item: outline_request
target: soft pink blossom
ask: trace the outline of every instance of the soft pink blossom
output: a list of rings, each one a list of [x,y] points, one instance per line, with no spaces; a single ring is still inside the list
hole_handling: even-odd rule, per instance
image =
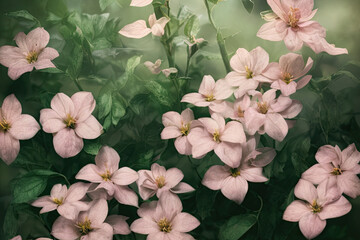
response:
[[[9,240],[22,240],[22,239],[21,235],[18,235],[13,238]],[[36,238],[36,240],[53,240],[50,238],[46,238],[40,237],[42,238]]]
[[[138,206],[138,198],[135,192],[132,191],[127,185],[128,185],[134,182],[138,179],[138,173],[135,171],[127,167],[123,167],[119,169],[120,156],[118,154],[113,148],[107,146],[103,146],[99,151],[99,152],[95,158],[95,164],[89,164],[83,167],[74,178],[78,179],[85,180],[93,183],[97,185],[94,191],[100,189],[106,190],[107,194],[114,197],[119,202],[127,205]]]
[[[204,126],[202,127],[197,127],[192,130],[188,136],[188,140],[192,146],[192,154],[194,158],[198,158],[202,157],[209,152],[213,150],[218,157],[226,164],[229,166],[234,167],[238,164],[238,161],[241,156],[242,152],[241,143],[245,143],[246,139],[242,124],[236,121],[232,121],[225,124],[225,119],[220,115],[215,113],[211,115],[211,118],[201,118],[197,120]]]
[[[132,0],[130,4],[130,6],[139,7],[143,7],[148,5],[152,3],[154,1],[152,0]]]
[[[148,20],[150,27],[151,28],[148,28],[145,21],[143,20],[139,20],[125,26],[119,31],[119,34],[129,38],[138,38],[136,39],[142,38],[146,36],[150,33],[151,33],[155,36],[159,36],[160,37],[164,35],[164,29],[166,25],[169,21],[169,19],[165,17],[163,17],[157,20],[155,14],[151,14],[153,15],[150,15]]]
[[[327,180],[322,182],[317,188],[307,181],[300,179],[295,188],[294,192],[296,197],[302,200],[294,200],[286,209],[283,216],[284,220],[292,222],[299,222],[299,226],[302,233],[307,239],[312,239],[319,235],[324,229],[326,225],[326,219],[339,217],[345,215],[351,210],[351,203],[343,197],[335,182]]]
[[[141,234],[148,235],[147,240],[195,240],[192,236],[186,233],[198,227],[200,223],[196,218],[189,214],[182,211],[182,204],[180,200],[177,196],[170,193],[160,195],[159,201],[155,201],[143,203],[137,213],[141,218],[136,220],[131,224],[130,229],[134,232]]]
[[[180,181],[183,179],[184,175],[178,168],[172,168],[167,170],[162,166],[154,162],[151,167],[151,171],[147,170],[141,170],[137,173],[139,173],[139,179],[137,180],[137,184],[139,188],[139,193],[142,199],[146,200],[155,195],[159,198],[164,192],[171,192],[177,194],[190,192],[196,190],[188,184]]]
[[[201,184],[213,190],[221,190],[224,196],[231,200],[232,200],[239,204],[243,202],[248,190],[248,182],[265,182],[268,180],[262,173],[262,168],[272,161],[276,154],[275,150],[270,148],[264,148],[256,149],[256,142],[254,138],[252,138],[246,143],[242,144],[242,156],[238,159],[237,163],[232,166],[226,166],[215,165],[209,168],[205,174]]]
[[[200,85],[198,93],[191,93],[187,94],[182,98],[181,102],[185,102],[193,104],[199,107],[210,107],[208,108],[215,112],[220,112],[224,110],[226,106],[224,100],[230,97],[233,93],[232,89],[225,80],[221,79],[215,82],[212,76],[208,75],[205,75]]]
[[[40,121],[45,132],[54,134],[53,141],[55,150],[61,157],[66,158],[72,157],[78,154],[83,149],[83,139],[94,139],[100,136],[102,132],[102,126],[95,117],[91,115],[95,107],[96,103],[91,92],[76,92],[71,98],[63,93],[59,93],[55,95],[51,102],[51,108],[42,109],[40,113]]]
[[[250,107],[251,101],[250,96],[246,94],[241,97],[236,99],[235,102],[226,102],[226,109],[221,113],[220,114],[225,118],[231,118],[232,120],[236,120],[242,123],[245,123],[244,114],[245,111]]]
[[[107,216],[108,212],[108,206],[106,200],[100,199],[90,203],[90,207],[88,211],[80,212],[76,219],[67,219],[61,216],[56,219],[53,225],[51,234],[55,237],[60,240],[75,240],[80,238],[82,240],[113,240],[113,227],[109,224],[104,222]]]
[[[261,82],[270,82],[272,81],[263,75],[264,71],[269,63],[269,56],[267,52],[261,47],[257,47],[249,52],[243,48],[239,48],[234,56],[230,60],[230,65],[234,71],[230,72],[225,78],[228,83],[232,86],[237,88],[234,95],[238,98],[244,95],[247,91],[251,90],[255,90]]]
[[[118,215],[111,215],[106,218],[105,222],[109,224],[113,227],[113,232],[114,236],[116,234],[126,235],[131,233],[130,227],[126,221],[129,218],[124,216]]]
[[[322,27],[319,23],[311,20],[318,10],[312,10],[314,6],[314,0],[304,0],[300,1],[288,0],[267,0],[268,3],[278,18],[271,18],[269,22],[264,24],[257,33],[257,36],[266,40],[275,41],[280,41],[284,40],[286,47],[291,51],[297,51],[301,49],[304,43],[312,49],[316,53],[324,51],[332,55],[346,54],[349,52],[344,48],[337,48],[333,45],[328,43],[325,39],[326,35],[326,29]]]
[[[188,139],[188,135],[192,130],[197,125],[195,120],[194,122],[194,115],[191,109],[187,108],[180,114],[176,112],[171,111],[163,114],[162,118],[162,122],[165,127],[161,133],[161,139],[169,139],[176,138],[175,143],[174,143],[177,150],[180,154],[187,155],[192,155],[192,147]]]
[[[264,75],[273,80],[273,83],[271,84],[271,88],[281,90],[282,95],[288,96],[296,92],[296,90],[303,88],[311,80],[312,76],[308,75],[304,76],[311,68],[313,64],[313,60],[309,57],[305,67],[304,61],[301,55],[293,53],[288,53],[288,54],[281,56],[278,63],[270,63],[268,70]],[[297,82],[294,80],[298,80]]]
[[[18,79],[23,73],[32,71],[34,67],[39,70],[39,69],[50,68],[57,68],[51,61],[60,55],[55,49],[45,46],[48,44],[50,37],[48,32],[43,28],[38,27],[27,34],[21,32],[16,35],[15,40],[18,47],[10,46],[7,45],[0,47],[0,64],[1,64],[8,68],[8,74],[11,79],[14,80]]]
[[[36,120],[31,116],[27,114],[21,114],[22,110],[21,104],[17,99],[13,93],[5,98],[0,109],[0,158],[8,165],[12,163],[16,158],[20,150],[20,144],[19,140],[26,140],[32,138],[39,131],[40,127]]]
[[[257,132],[260,134],[266,133],[272,138],[278,141],[282,141],[287,134],[288,130],[288,125],[284,118],[293,118],[299,114],[302,109],[302,106],[300,102],[281,95],[276,99],[276,89],[271,89],[262,94],[259,92],[255,92],[251,102],[251,106],[246,110],[244,114],[245,122],[245,127],[248,134],[253,135]]]
[[[318,151],[315,156],[316,160],[320,163],[314,165],[302,174],[302,178],[311,182],[314,184],[318,184],[330,178],[336,182],[342,193],[344,193],[350,197],[355,198],[360,195],[360,180],[357,175],[360,174],[360,154],[357,150],[355,144],[351,144],[346,148],[342,152],[338,146],[332,147],[334,146],[327,145],[320,147]]]
[[[80,211],[85,211],[89,209],[88,203],[80,201],[86,194],[90,184],[80,183],[76,183],[72,185],[68,189],[66,185],[57,184],[53,186],[49,196],[44,196],[34,201],[31,205],[37,207],[41,207],[40,214],[52,211],[57,210],[60,215],[66,218],[71,219],[75,219]]]
[[[154,63],[153,63],[149,61],[144,62],[144,65],[154,74],[159,74],[161,72],[167,77],[172,73],[176,73],[179,71],[175,68],[171,68],[163,69],[160,68],[161,64],[161,60],[159,59]]]
[[[195,36],[192,36],[190,39],[190,41],[188,40],[183,41],[189,46],[190,50],[192,46],[196,44],[199,44],[205,41],[205,39],[203,38],[195,38]]]

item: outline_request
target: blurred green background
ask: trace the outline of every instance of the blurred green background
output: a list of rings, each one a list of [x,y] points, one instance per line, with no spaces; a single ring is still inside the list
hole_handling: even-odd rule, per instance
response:
[[[317,0],[314,7],[319,9],[314,19],[327,29],[327,41],[334,44],[338,47],[348,48],[349,55],[330,56],[325,53],[316,55],[309,48],[304,47],[301,52],[305,58],[312,57],[315,61],[316,70],[311,73],[317,78],[329,76],[338,71],[349,62],[360,62],[360,16],[359,12],[360,6],[360,0]],[[251,15],[244,9],[241,0],[227,0],[219,3],[214,9],[213,15],[215,24],[219,27],[225,38],[227,51],[230,56],[240,47],[250,50],[258,46],[262,47],[269,53],[271,61],[277,61],[280,56],[288,52],[283,42],[270,42],[256,37],[256,33],[264,22],[261,18],[259,12],[270,9],[265,0],[254,0],[255,7]],[[58,29],[49,20],[49,8],[56,8],[60,1],[54,0],[16,0],[10,1],[0,0],[0,46],[7,45],[14,45],[13,37],[22,30],[26,33],[31,30],[31,26],[20,22],[16,19],[4,15],[8,12],[26,10],[38,19],[43,27],[51,34],[50,46],[57,48],[61,57],[64,41],[58,33]],[[202,0],[170,0],[171,12],[176,15],[181,6],[186,6],[188,10],[199,17],[201,28],[197,36],[204,38],[209,43],[197,53],[197,58],[203,56],[202,61],[196,61],[196,68],[203,74],[210,74],[216,79],[223,78],[226,73],[221,59],[216,41],[216,34],[209,22],[205,6]],[[139,19],[147,20],[148,16],[153,13],[152,5],[142,8],[129,7],[130,0],[120,0],[116,1],[103,11],[99,8],[99,0],[65,0],[64,2],[70,11],[75,10],[82,13],[95,14],[110,13],[110,18],[120,18],[117,31],[124,26]],[[166,56],[161,44],[157,39],[150,36],[136,40],[123,37],[114,33],[113,46],[126,49],[116,56],[119,62],[126,63],[126,59],[133,55],[143,55],[142,62],[149,60],[153,62],[160,57],[166,64]],[[27,101],[25,94],[29,92],[22,89],[22,79],[13,82],[7,75],[7,68],[0,66],[0,103],[9,94],[15,92],[22,104],[24,113],[30,113],[38,119],[38,109],[33,107],[32,101]],[[10,181],[19,174],[19,170],[7,165],[0,161],[0,225],[2,226],[5,209],[10,199]],[[356,221],[360,215],[360,199],[352,200],[353,211],[343,218],[355,232],[359,233]],[[181,71],[185,71],[186,61],[186,46],[179,37],[175,58],[176,64]],[[68,94],[72,94],[77,90],[73,82],[65,78],[61,83],[60,90]],[[85,90],[92,91],[97,98],[100,88],[96,83],[84,84]],[[195,72],[191,75],[196,79],[193,85],[197,87],[202,76],[197,76]],[[350,96],[358,103],[359,94]],[[343,87],[351,86],[351,83],[345,81]]]

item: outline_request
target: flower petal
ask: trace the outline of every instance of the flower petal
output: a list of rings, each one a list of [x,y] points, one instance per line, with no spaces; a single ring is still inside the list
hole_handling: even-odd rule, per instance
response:
[[[51,101],[51,107],[61,118],[65,120],[68,116],[69,115],[73,117],[74,117],[74,105],[70,97],[69,97],[63,93],[59,93],[55,95]]]
[[[59,114],[52,109],[46,108],[48,109],[42,109],[40,112],[40,122],[44,131],[48,133],[55,133],[65,128],[66,128],[66,126],[65,122],[59,115]]]
[[[22,110],[21,104],[15,96],[16,95],[12,94],[8,96],[3,100],[3,102],[1,108],[0,107],[2,118],[11,123],[17,119],[19,117],[20,117]]]
[[[13,80],[14,80],[18,79],[21,75],[27,72],[31,72],[33,69],[33,65],[28,63],[25,59],[21,59],[9,66],[8,72],[8,76]]]
[[[131,233],[130,227],[126,221],[129,218],[124,216],[118,215],[111,215],[106,218],[105,222],[109,223],[113,228],[113,234],[117,234],[126,235]]]
[[[29,51],[32,51],[39,52],[43,49],[45,48],[49,41],[50,37],[49,33],[43,28],[41,27],[39,27],[29,32],[26,37],[26,44]]]
[[[76,239],[80,237],[81,235],[78,229],[73,221],[69,220],[64,217],[60,216],[55,221],[52,227],[52,230],[51,235],[52,235],[58,239]]]
[[[280,114],[276,113],[271,113],[266,115],[266,120],[264,124],[264,128],[266,133],[272,138],[278,141],[282,141],[284,139],[288,132],[288,126],[286,122],[282,116]]]
[[[114,149],[108,146],[103,146],[99,151],[95,158],[95,162],[97,167],[103,172],[109,171],[111,175],[114,172],[119,169],[120,156],[119,155]]]
[[[310,214],[311,210],[305,202],[299,200],[295,200],[288,206],[287,207],[284,212],[283,217],[284,220],[292,222],[298,222],[304,215],[309,214]]]
[[[165,175],[166,185],[167,187],[172,188],[179,184],[179,182],[183,179],[184,175],[181,170],[180,170],[177,168],[172,168],[167,170]]]
[[[139,20],[127,25],[122,28],[119,32],[119,34],[129,38],[134,38],[139,39],[144,37],[150,33],[152,29],[148,28],[147,29],[146,22],[143,20]]]
[[[319,217],[323,220],[331,218],[334,218],[342,216],[346,214],[350,211],[352,207],[350,203],[345,197],[341,196],[338,200],[330,204],[325,205],[318,214]]]
[[[126,186],[116,186],[114,196],[117,201],[122,204],[138,207],[138,197],[135,192],[128,187]]]
[[[15,138],[21,140],[26,140],[31,138],[35,136],[36,134],[40,129],[40,127],[36,120],[31,116],[27,114],[22,114],[13,122],[10,129],[9,128],[9,133]]]
[[[76,155],[82,150],[83,146],[83,140],[75,134],[75,132],[73,129],[65,128],[54,134],[53,141],[54,147],[56,152],[63,158],[67,158],[72,157]]]
[[[193,216],[188,213],[187,213],[182,212],[175,216],[175,217],[172,222],[173,229],[174,231],[183,232],[188,232],[193,230],[199,226],[200,224],[199,220],[197,219]]]
[[[195,189],[193,187],[186,183],[182,182],[181,182],[174,187],[170,189],[170,191],[176,194],[185,193],[195,191]]]
[[[0,158],[8,165],[10,165],[16,158],[20,150],[20,145],[19,140],[16,139],[11,136],[11,134],[4,132],[0,131]]]
[[[205,174],[202,181],[202,184],[212,190],[218,190],[222,188],[224,184],[225,179],[227,179],[230,175],[230,168],[223,166],[216,165],[211,167],[210,167]]]
[[[85,180],[90,182],[99,183],[103,182],[103,178],[100,176],[101,172],[101,169],[97,168],[99,167],[93,164],[88,164],[81,168],[80,170],[75,177],[77,179]]]
[[[314,199],[315,201],[317,198],[317,192],[315,186],[306,180],[300,179],[298,183],[296,185],[294,191],[295,196],[303,200],[305,200],[309,203],[312,203]]]
[[[111,177],[111,179],[115,184],[120,185],[128,185],[136,181],[139,177],[138,173],[132,169],[127,167],[123,167],[116,171],[115,171]]]
[[[228,177],[226,182],[221,189],[221,191],[224,195],[226,197],[231,200],[235,201],[237,204],[241,204],[243,201],[247,193],[248,189],[248,184],[246,180],[240,176],[236,177]]]
[[[313,214],[311,213],[307,215],[302,217],[299,222],[299,226],[302,233],[307,239],[312,239],[319,235],[324,229],[326,225],[326,221],[319,218],[318,214]]]
[[[78,123],[75,124],[75,131],[77,135],[81,138],[88,139],[95,139],[101,135],[102,133],[103,127],[93,115],[90,115],[85,121]]]
[[[140,218],[141,219],[137,219],[131,224],[130,228],[133,232],[141,234],[147,234],[156,233],[160,231],[158,226],[156,222],[148,219]]]
[[[91,115],[91,114],[95,108],[96,104],[96,103],[93,96],[91,92],[78,92],[73,95],[72,95],[71,99],[74,105],[75,115],[72,117],[76,118],[77,122],[82,122],[87,120]]]

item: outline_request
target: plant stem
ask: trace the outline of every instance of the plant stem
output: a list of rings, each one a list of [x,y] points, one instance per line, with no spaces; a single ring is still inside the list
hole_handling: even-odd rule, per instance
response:
[[[223,62],[225,66],[227,73],[231,72],[231,69],[229,61],[227,52],[226,51],[225,42],[220,31],[218,29],[214,23],[211,13],[211,11],[207,0],[204,0],[207,10],[209,21],[216,31],[217,35],[217,42],[219,47]]]
[[[84,91],[84,90],[80,85],[78,82],[78,79],[74,78],[73,79],[75,84],[80,91]]]
[[[190,65],[191,55],[190,51],[192,51],[188,49],[191,47],[188,47],[187,50],[187,60],[185,73],[185,77],[188,77],[189,67]]]

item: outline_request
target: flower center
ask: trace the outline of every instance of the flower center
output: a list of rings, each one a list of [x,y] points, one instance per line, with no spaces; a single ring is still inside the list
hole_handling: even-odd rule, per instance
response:
[[[282,81],[283,81],[287,84],[288,84],[294,80],[294,76],[289,73],[285,72],[287,73],[284,73],[282,77]]]
[[[332,169],[334,170],[331,172],[331,174],[336,175],[341,175],[342,174],[342,170],[339,168],[336,167]]]
[[[94,229],[91,228],[91,221],[86,217],[84,222],[80,222],[76,224],[76,227],[80,230],[78,231],[82,234],[80,235],[85,235],[89,233],[89,232]]]
[[[66,125],[66,127],[73,129],[75,129],[76,120],[69,114],[67,114],[67,117],[64,121]]]
[[[31,51],[31,53],[30,51],[26,57],[26,59],[29,64],[31,63],[35,63],[38,59],[38,53],[35,51]]]
[[[313,213],[317,213],[321,212],[322,208],[320,205],[318,205],[316,200],[315,199],[311,205],[312,211]]]
[[[213,94],[212,93],[208,95],[205,95],[205,100],[208,102],[214,101],[215,99]]]
[[[53,198],[53,202],[60,206],[61,205],[63,204],[63,198],[57,199],[59,198]]]
[[[168,233],[171,232],[172,228],[172,226],[170,222],[164,217],[165,218],[160,219],[157,223],[159,227],[160,231]]]
[[[298,28],[298,24],[300,17],[300,12],[298,8],[294,8],[290,7],[290,11],[288,15],[289,19],[288,26],[290,26],[292,28]]]
[[[0,121],[0,130],[4,131],[4,132],[8,131],[11,127],[10,123],[9,123],[4,119]]]
[[[230,169],[231,176],[234,177],[240,176],[240,170],[237,169],[237,168],[234,168]]]
[[[182,124],[182,128],[181,126],[180,130],[182,134],[182,136],[187,136],[189,134],[190,124],[191,123],[186,123],[188,124],[183,125],[185,124]]]
[[[269,106],[268,106],[267,102],[259,102],[257,103],[258,107],[258,111],[263,114],[266,114],[268,111]]]
[[[105,181],[111,181],[111,175],[109,171],[110,170],[106,170],[106,173],[105,173],[101,175],[100,175],[103,179]]]
[[[220,137],[220,133],[218,131],[214,131],[216,132],[213,134],[213,139],[216,143],[220,143],[221,142]]]
[[[155,180],[158,187],[158,188],[162,188],[165,184],[165,177],[164,176],[160,176],[155,179]]]
[[[253,73],[249,68],[248,66],[245,66],[246,76],[247,79],[249,79],[253,78]]]
[[[237,113],[239,118],[240,116],[241,118],[244,117],[244,112],[241,108],[239,105]]]

